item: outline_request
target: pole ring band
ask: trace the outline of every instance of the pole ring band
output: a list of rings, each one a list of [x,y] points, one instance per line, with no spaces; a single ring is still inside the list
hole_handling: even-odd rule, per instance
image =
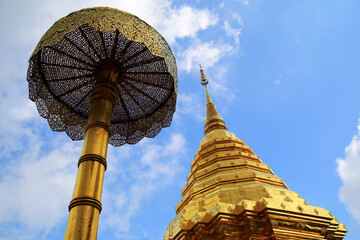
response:
[[[110,136],[111,134],[111,129],[109,125],[103,122],[97,121],[93,123],[87,125],[85,129],[85,132],[89,129],[93,127],[101,127],[105,129],[109,134]]]
[[[82,155],[79,159],[78,164],[78,168],[82,162],[87,161],[95,161],[99,162],[104,165],[105,169],[106,172],[107,167],[107,163],[106,159],[98,155],[94,154],[84,154],[86,155]]]
[[[68,207],[69,211],[74,207],[76,206],[85,205],[91,206],[97,208],[99,211],[100,213],[102,210],[102,206],[101,202],[96,199],[97,198],[89,197],[77,197],[79,198],[74,198],[70,203]]]

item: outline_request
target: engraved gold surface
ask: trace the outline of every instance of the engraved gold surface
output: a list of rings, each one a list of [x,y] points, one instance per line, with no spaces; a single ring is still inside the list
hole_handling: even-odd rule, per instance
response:
[[[264,164],[251,148],[227,129],[211,100],[209,93],[206,88],[207,96],[207,116],[205,122],[205,136],[200,143],[200,147],[191,165],[191,170],[187,177],[187,182],[182,190],[182,198],[176,206],[176,216],[169,225],[164,236],[164,240],[231,239],[259,239],[263,240],[284,239],[328,239],[338,240],[343,239],[347,231],[344,225],[339,223],[331,213],[323,208],[311,206],[295,192],[290,190],[281,178],[275,175],[268,165]],[[205,74],[201,71],[201,79],[206,79]],[[211,129],[209,125],[214,125]]]
[[[142,43],[149,49],[152,54],[164,58],[168,66],[170,72],[174,77],[177,76],[177,70],[175,60],[171,50],[165,40],[155,29],[139,18],[127,12],[112,8],[106,7],[97,7],[95,8],[87,8],[71,13],[67,16],[57,21],[44,35],[41,39],[33,52],[32,57],[44,47],[52,46],[61,41],[65,35],[75,30],[81,26],[87,24],[101,32],[118,30],[121,33],[129,40]]]
[[[41,116],[47,119],[50,126],[54,131],[65,131],[72,140],[82,140],[85,136],[85,128],[90,110],[90,96],[92,90],[102,78],[111,79],[119,94],[111,119],[111,133],[109,139],[110,144],[117,146],[127,143],[134,144],[143,138],[156,136],[162,128],[170,125],[175,108],[177,92],[177,72],[175,59],[169,46],[160,34],[153,28],[135,16],[116,9],[99,7],[86,9],[72,13],[56,22],[42,37],[29,61],[28,75],[29,91],[29,98],[35,102]],[[107,68],[117,68],[111,71],[114,75],[108,76]]]

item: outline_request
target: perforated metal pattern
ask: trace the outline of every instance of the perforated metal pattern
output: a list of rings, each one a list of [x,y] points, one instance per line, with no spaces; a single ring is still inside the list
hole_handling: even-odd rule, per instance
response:
[[[170,125],[175,108],[177,80],[175,60],[169,47],[159,34],[155,30],[151,32],[157,34],[151,39],[141,42],[131,40],[117,28],[106,31],[95,28],[89,24],[84,24],[65,34],[61,33],[62,37],[61,41],[53,41],[54,45],[43,44],[47,42],[45,38],[54,26],[61,30],[56,23],[44,36],[40,42],[41,48],[35,51],[29,62],[28,76],[30,99],[34,101],[41,116],[47,119],[51,128],[55,131],[65,131],[74,140],[80,140],[84,138],[84,132],[90,108],[90,94],[96,83],[95,77],[98,73],[99,67],[108,64],[115,65],[120,71],[120,77],[115,83],[120,95],[116,103],[112,117],[111,135],[109,143],[115,146],[121,145],[126,143],[133,144],[145,137],[155,137],[162,128]],[[162,38],[164,45],[161,51],[150,50],[148,46],[151,41],[151,40]],[[103,8],[96,8],[97,12],[104,10],[105,13],[111,10],[123,14],[128,14],[118,10]],[[100,20],[96,18],[97,23],[104,21],[109,24],[106,14]],[[93,8],[79,11],[87,11],[94,12]],[[74,21],[74,13],[65,18],[71,17]],[[153,43],[152,48],[156,45],[162,47],[157,43]],[[153,52],[167,53],[157,55]],[[134,24],[131,28],[137,28]],[[71,20],[68,25],[72,26]]]

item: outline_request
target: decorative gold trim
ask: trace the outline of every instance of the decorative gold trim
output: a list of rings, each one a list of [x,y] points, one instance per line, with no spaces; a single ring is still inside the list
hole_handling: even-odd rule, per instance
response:
[[[106,171],[107,167],[107,163],[106,159],[98,155],[94,154],[86,154],[82,156],[79,159],[78,164],[78,168],[82,162],[89,161],[96,161],[104,165]]]
[[[73,207],[81,205],[88,205],[97,208],[99,211],[100,213],[102,210],[102,206],[101,202],[96,199],[92,197],[77,197],[79,198],[74,198],[70,203],[68,208],[69,210],[70,211]]]
[[[85,129],[85,133],[88,129],[95,127],[100,127],[105,129],[109,134],[110,136],[111,132],[111,127],[107,124],[106,123],[97,121],[98,122],[91,123],[93,124],[88,124]]]

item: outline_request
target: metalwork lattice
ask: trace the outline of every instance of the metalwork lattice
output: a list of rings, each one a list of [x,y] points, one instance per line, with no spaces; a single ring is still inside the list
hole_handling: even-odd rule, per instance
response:
[[[79,11],[71,14],[55,23],[42,38],[29,61],[28,76],[30,99],[35,102],[41,116],[47,119],[53,131],[65,131],[72,140],[80,140],[84,138],[85,127],[90,108],[90,94],[96,83],[95,79],[100,67],[109,64],[117,67],[121,73],[115,84],[120,94],[112,115],[110,144],[117,146],[127,143],[133,144],[145,137],[155,137],[163,127],[168,127],[172,120],[172,116],[175,110],[177,81],[176,63],[170,48],[158,32],[146,23],[131,14],[110,8],[92,8]]]

